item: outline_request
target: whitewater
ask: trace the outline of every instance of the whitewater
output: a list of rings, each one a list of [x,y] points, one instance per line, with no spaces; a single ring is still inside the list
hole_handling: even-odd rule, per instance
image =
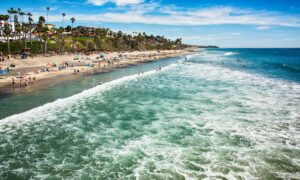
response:
[[[222,49],[204,51],[188,57],[194,62],[185,62],[184,58],[175,60],[160,70],[154,68],[143,73],[136,73],[98,85],[66,98],[61,98],[0,120],[0,179],[26,178],[31,179],[57,178],[62,179],[91,179],[95,178],[108,179],[277,179],[298,179],[300,175],[300,92],[299,73],[295,71],[298,67],[291,54],[285,54],[287,62],[276,61],[276,55],[269,56],[271,52],[258,50],[249,54],[249,50],[227,50]],[[286,64],[295,69],[286,68]]]

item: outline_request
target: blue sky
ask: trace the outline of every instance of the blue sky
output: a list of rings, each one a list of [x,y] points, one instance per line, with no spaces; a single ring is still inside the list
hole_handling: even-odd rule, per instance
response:
[[[128,33],[137,32],[146,32],[147,34],[162,35],[172,39],[179,37],[183,38],[183,42],[190,44],[209,45],[218,45],[222,47],[300,47],[300,0],[9,0],[0,3],[0,13],[6,13],[6,9],[11,7],[20,8],[25,12],[30,11],[35,15],[33,19],[37,19],[41,15],[46,16],[46,7],[50,6],[49,22],[60,26],[62,22],[62,18],[61,13],[66,13],[66,24],[70,24],[69,18],[76,17],[76,25],[81,25],[101,27],[108,27],[114,30],[121,30]]]

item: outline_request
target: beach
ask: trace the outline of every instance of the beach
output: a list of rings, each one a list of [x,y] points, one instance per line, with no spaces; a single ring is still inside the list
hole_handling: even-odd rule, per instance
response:
[[[187,49],[185,50],[174,50],[152,51],[115,52],[101,53],[96,53],[88,55],[81,54],[57,55],[49,57],[45,57],[41,55],[37,57],[24,59],[11,59],[0,63],[4,67],[10,67],[12,63],[16,67],[10,68],[9,75],[3,77],[0,81],[0,91],[10,91],[14,88],[40,87],[44,87],[50,84],[76,78],[79,76],[106,72],[116,68],[123,68],[127,66],[136,65],[143,63],[152,62],[166,58],[189,54],[193,52],[193,50]],[[99,58],[100,54],[103,58]],[[34,82],[35,86],[31,86]]]

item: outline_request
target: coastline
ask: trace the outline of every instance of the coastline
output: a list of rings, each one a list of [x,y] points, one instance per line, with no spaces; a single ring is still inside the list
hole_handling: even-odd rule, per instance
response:
[[[0,94],[2,95],[25,91],[33,91],[41,88],[45,88],[58,83],[76,79],[84,76],[108,72],[118,68],[124,68],[131,66],[157,61],[167,58],[190,54],[194,52],[192,49],[184,49],[182,50],[147,51],[121,52],[111,52],[105,54],[105,59],[100,61],[96,60],[99,54],[83,55],[69,55],[45,57],[44,56],[26,59],[14,59],[1,63],[7,66],[14,63],[16,66],[5,79],[0,79]],[[59,70],[58,66],[62,66],[67,63],[72,65],[61,70]],[[39,69],[45,69],[46,67],[50,72],[38,72]],[[55,64],[57,67],[50,67],[49,64]],[[80,60],[73,60],[76,56],[76,58],[80,57]],[[22,74],[22,77],[17,78],[18,74]],[[14,86],[13,83],[13,77],[14,79]]]

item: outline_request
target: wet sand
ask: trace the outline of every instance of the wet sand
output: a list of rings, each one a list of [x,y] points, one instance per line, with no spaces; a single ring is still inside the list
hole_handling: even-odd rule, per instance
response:
[[[99,54],[94,54],[87,56],[81,56],[82,59],[90,58],[90,60],[73,60],[75,56],[73,55],[62,56],[44,57],[38,57],[30,59],[23,60],[17,59],[6,62],[7,64],[11,63],[16,64],[16,68],[11,71],[9,76],[6,77],[6,79],[0,79],[0,92],[1,96],[17,92],[28,91],[33,91],[37,89],[44,88],[69,80],[73,80],[77,78],[82,78],[83,76],[107,72],[117,68],[125,68],[129,66],[136,65],[143,63],[151,62],[166,58],[189,54],[192,52],[185,50],[169,50],[167,51],[158,51],[136,52],[128,52],[122,53],[123,56],[119,59],[120,53],[109,53],[105,54],[106,60],[101,62],[95,62],[96,58]],[[62,70],[58,70],[58,67],[50,67],[46,65],[49,64],[63,65],[65,62],[72,63],[82,63],[86,64],[89,63],[93,65],[93,67],[84,66],[80,65],[81,66],[68,67]],[[27,86],[24,85],[25,81],[22,79],[22,87],[20,88],[20,78],[15,78],[19,71],[28,81],[28,78],[33,79],[34,76],[35,80],[31,82],[27,81]],[[36,72],[42,68],[48,68],[49,72]],[[109,64],[107,60],[110,59],[117,59],[113,64]],[[14,78],[15,84],[13,88],[12,82],[12,78]],[[74,70],[79,70],[79,73],[74,74]]]

